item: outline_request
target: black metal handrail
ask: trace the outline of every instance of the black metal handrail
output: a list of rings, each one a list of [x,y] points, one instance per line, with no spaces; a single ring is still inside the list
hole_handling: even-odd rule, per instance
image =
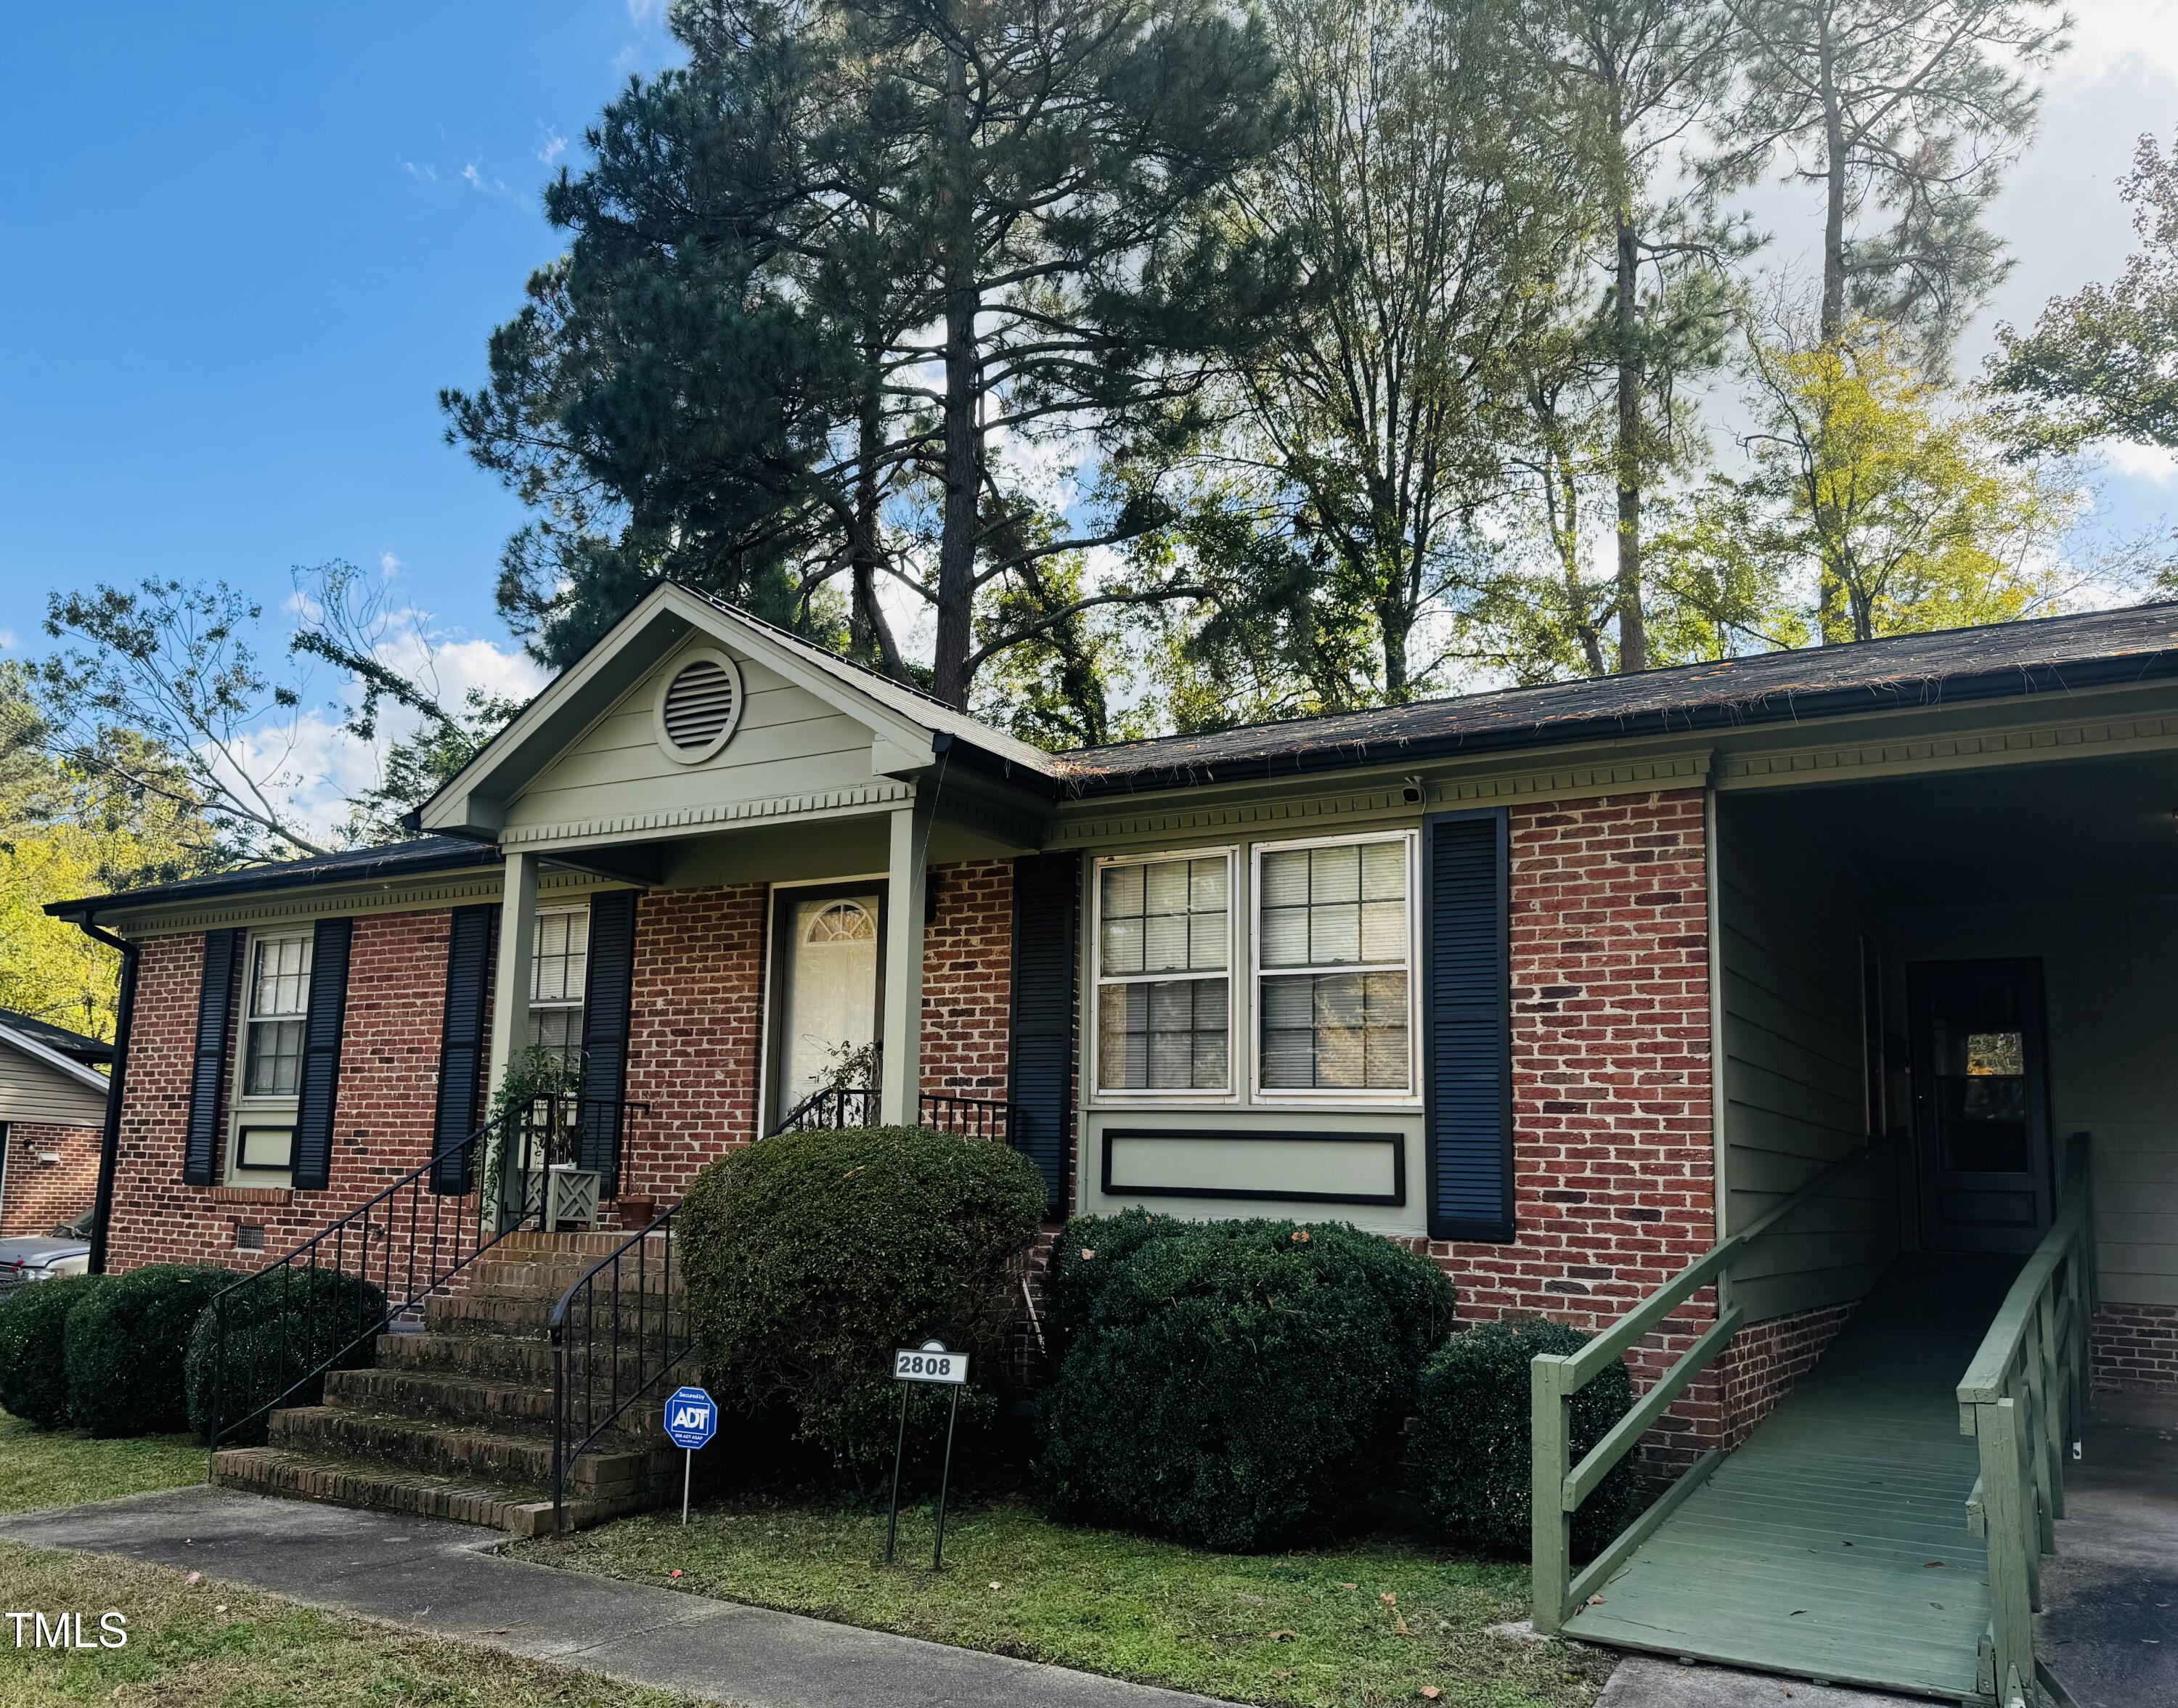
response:
[[[694,1338],[685,1290],[677,1287],[673,1224],[676,1204],[592,1265],[558,1300],[547,1319],[554,1364],[554,1442],[552,1477],[555,1533],[563,1530],[566,1486],[576,1463],[638,1402],[654,1390],[692,1349]],[[622,1381],[632,1344],[632,1367]],[[599,1289],[605,1299],[600,1323]]]
[[[620,1178],[627,1116],[632,1113],[650,1114],[649,1103],[565,1092],[541,1094],[527,1106],[533,1112],[542,1109],[544,1117],[525,1124],[523,1150],[517,1164],[524,1194],[523,1211],[534,1214],[543,1212],[546,1176],[554,1165],[580,1163],[585,1147],[604,1152],[604,1166],[598,1170],[608,1184],[606,1196],[613,1196]],[[605,1142],[597,1143],[598,1130],[603,1129]]]
[[[969,1137],[1006,1142],[1014,1130],[1015,1106],[1006,1101],[941,1093],[922,1093],[918,1101],[918,1119],[923,1125]],[[805,1098],[782,1117],[768,1137],[791,1131],[835,1130],[876,1125],[878,1116],[878,1092],[873,1087],[824,1087]]]
[[[292,1250],[223,1289],[212,1299],[215,1360],[211,1412],[206,1444],[210,1448],[326,1374],[342,1358],[459,1274],[509,1234],[529,1224],[536,1214],[523,1204],[499,1202],[482,1191],[479,1164],[495,1130],[534,1126],[540,1098],[509,1109],[388,1185],[365,1202]],[[228,1331],[243,1306],[277,1288],[272,1378],[285,1384],[261,1398],[269,1345],[262,1337],[250,1350],[249,1378],[242,1396],[249,1408],[229,1415]],[[374,1284],[385,1300],[383,1309],[371,1312],[359,1290],[323,1284],[342,1276]],[[406,1244],[397,1290],[395,1247]],[[302,1321],[287,1308],[300,1290]],[[434,1181],[461,1181],[459,1191],[440,1190]],[[396,1241],[405,1216],[406,1241]],[[298,1358],[309,1366],[293,1375]]]

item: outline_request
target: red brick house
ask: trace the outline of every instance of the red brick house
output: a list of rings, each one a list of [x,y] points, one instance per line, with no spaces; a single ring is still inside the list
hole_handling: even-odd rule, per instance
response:
[[[725,1148],[758,1141],[824,1092],[844,1054],[876,1044],[872,1114],[998,1130],[1045,1171],[1054,1216],[1137,1204],[1182,1214],[1334,1217],[1413,1244],[1450,1272],[1469,1321],[1518,1311],[1600,1327],[1832,1162],[1886,1139],[1721,1289],[1748,1325],[1672,1412],[1670,1438],[1682,1453],[1736,1441],[1791,1385],[1901,1250],[2026,1251],[2050,1220],[2060,1135],[2092,1130],[2105,1190],[2097,1379],[2111,1385],[2178,1384],[2178,1130],[2164,1085],[2178,914],[2178,608],[2151,607],[1759,657],[1059,754],[1045,753],[675,584],[659,587],[419,813],[417,840],[93,900],[56,909],[126,940],[134,990],[106,1173],[107,1267],[186,1258],[251,1267],[323,1230],[479,1125],[489,1082],[538,1043],[586,1063],[579,1162],[600,1180],[605,1226],[640,1227]],[[1641,1355],[1653,1370],[1717,1318],[1720,1289],[1705,1289]]]
[[[0,1009],[0,1238],[50,1234],[57,1225],[74,1223],[90,1211],[97,1191],[101,1139],[107,1109],[107,1081],[101,1069],[112,1059],[112,1046],[29,1015]]]

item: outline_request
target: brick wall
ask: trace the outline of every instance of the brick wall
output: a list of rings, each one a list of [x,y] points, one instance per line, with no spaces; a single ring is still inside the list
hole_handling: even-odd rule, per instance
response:
[[[1517,1240],[1511,1243],[1430,1242],[1426,1248],[1454,1278],[1464,1321],[1541,1314],[1592,1330],[1615,1318],[1708,1249],[1715,1236],[1704,799],[1698,789],[1514,807],[1510,816],[1512,1038]],[[1659,1434],[1657,1452],[1668,1460],[1720,1443],[1725,1428],[1719,1378],[1712,1371],[1688,1389]],[[1716,1317],[1715,1295],[1705,1289],[1634,1355],[1637,1378],[1654,1378]]]
[[[748,1142],[756,1129],[767,899],[765,885],[746,885],[648,893],[638,904],[627,1098],[650,1109],[631,1112],[623,1150],[622,1195],[670,1202],[678,1197],[700,1168],[733,1145]]]
[[[929,875],[935,912],[926,928],[921,1081],[924,1093],[1004,1099],[1009,1079],[1011,976],[1012,869],[1010,863],[995,862],[937,867]]]
[[[1850,1317],[1854,1306],[1846,1303],[1790,1314],[1743,1328],[1716,1364],[1725,1424],[1725,1447],[1736,1447],[1788,1394],[1798,1380],[1813,1368]]]
[[[2098,1390],[2178,1389],[2178,1306],[2105,1302],[2097,1308],[2091,1340],[2092,1384]]]
[[[116,1273],[151,1262],[205,1262],[247,1268],[290,1249],[428,1158],[442,1019],[450,914],[437,911],[360,917],[354,928],[329,1189],[320,1191],[188,1186],[181,1176],[203,940],[194,933],[143,942],[120,1137],[107,1266]],[[265,1254],[237,1251],[238,1229],[245,1224],[264,1229]]]
[[[103,1131],[96,1127],[14,1122],[6,1124],[4,1182],[0,1182],[0,1237],[47,1234],[58,1224],[73,1221],[93,1207]],[[41,1163],[44,1154],[57,1158],[54,1163]]]

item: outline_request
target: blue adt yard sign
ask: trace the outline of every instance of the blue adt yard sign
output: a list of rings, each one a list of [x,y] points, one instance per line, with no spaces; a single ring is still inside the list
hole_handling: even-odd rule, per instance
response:
[[[674,1445],[684,1450],[683,1526],[687,1522],[693,1452],[708,1445],[716,1434],[719,1422],[718,1404],[701,1387],[686,1386],[678,1388],[666,1401],[663,1422],[665,1432]]]
[[[718,1407],[710,1395],[702,1388],[685,1385],[676,1391],[665,1403],[664,1431],[674,1445],[691,1452],[708,1445],[716,1434],[718,1426]]]

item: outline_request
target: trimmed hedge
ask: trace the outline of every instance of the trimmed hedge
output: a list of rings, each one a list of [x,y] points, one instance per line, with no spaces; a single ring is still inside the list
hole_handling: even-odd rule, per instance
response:
[[[69,1316],[108,1284],[106,1277],[70,1274],[22,1285],[0,1309],[0,1409],[41,1429],[57,1429],[68,1421],[68,1388],[65,1355],[65,1332]]]
[[[287,1406],[315,1405],[323,1399],[323,1376],[316,1377],[293,1394],[286,1391],[308,1371],[358,1336],[363,1337],[335,1360],[332,1368],[366,1367],[374,1360],[375,1328],[385,1322],[387,1301],[383,1291],[366,1279],[342,1273],[291,1269],[233,1295],[217,1315],[224,1317],[226,1357],[222,1371],[218,1354],[220,1326],[212,1310],[201,1312],[189,1340],[183,1373],[189,1427],[200,1439],[210,1437],[215,1403],[231,1421],[276,1400]],[[258,1444],[265,1437],[269,1411],[222,1436],[222,1444]]]
[[[1046,1501],[1060,1514],[1137,1528],[1224,1550],[1254,1550],[1329,1526],[1395,1479],[1398,1427],[1413,1406],[1422,1361],[1453,1328],[1455,1290],[1439,1268],[1387,1240],[1347,1226],[1260,1220],[1196,1224],[1135,1211],[1070,1222],[1053,1262],[1050,1316],[1064,1347],[1059,1377],[1046,1396],[1038,1479]]]
[[[1419,1410],[1409,1458],[1414,1504],[1429,1525],[1444,1537],[1472,1547],[1528,1558],[1531,1544],[1531,1359],[1540,1354],[1571,1355],[1590,1338],[1563,1323],[1533,1317],[1489,1322],[1458,1335],[1429,1360],[1422,1372]],[[1607,1368],[1573,1398],[1569,1406],[1570,1462],[1576,1464],[1631,1407],[1634,1397],[1630,1375],[1623,1362]],[[1635,1491],[1630,1457],[1622,1462],[1579,1509],[1573,1531],[1576,1552],[1590,1553],[1623,1528]]]
[[[988,1385],[1006,1331],[1021,1311],[1019,1281],[1008,1267],[1036,1240],[1047,1194],[1037,1168],[1006,1146],[915,1127],[797,1131],[774,1136],[709,1165],[692,1182],[679,1211],[688,1298],[710,1388],[728,1413],[779,1417],[791,1439],[815,1451],[833,1472],[860,1482],[873,1480],[892,1460],[900,1399],[890,1374],[892,1349],[934,1338],[970,1355],[973,1388],[960,1398],[963,1425],[988,1421],[996,1407]]]
[[[197,1317],[215,1295],[239,1278],[225,1268],[156,1264],[109,1278],[105,1287],[69,1314],[64,1336],[70,1421],[95,1435],[117,1437],[181,1432],[188,1426],[189,1410],[183,1383],[184,1357]]]

